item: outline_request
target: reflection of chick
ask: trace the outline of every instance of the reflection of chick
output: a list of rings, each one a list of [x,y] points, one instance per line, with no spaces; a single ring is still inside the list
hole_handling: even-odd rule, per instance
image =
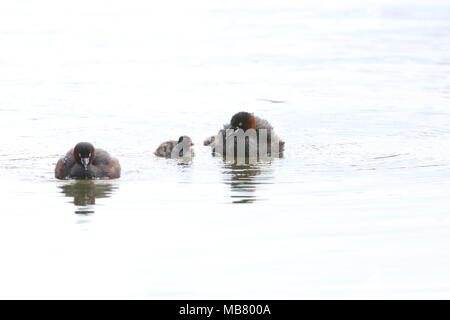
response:
[[[279,150],[280,153],[284,151],[285,142],[280,139],[274,132],[273,128],[267,120],[258,117],[248,112],[239,112],[232,116],[229,124],[226,124],[219,132],[216,136],[211,136],[204,141],[204,146],[211,146],[215,153],[218,150],[223,150],[223,138],[224,132],[230,130],[230,129],[235,131],[239,129],[243,130],[245,132],[250,129],[256,130],[257,134],[261,134],[263,129],[267,134],[268,140],[270,148],[267,150]],[[250,137],[249,142],[251,148],[258,150],[258,144],[257,139]]]
[[[162,143],[157,149],[154,153],[156,156],[169,158],[190,157],[194,156],[194,152],[191,147],[194,145],[190,137],[186,136],[181,136],[178,141],[173,140]]]

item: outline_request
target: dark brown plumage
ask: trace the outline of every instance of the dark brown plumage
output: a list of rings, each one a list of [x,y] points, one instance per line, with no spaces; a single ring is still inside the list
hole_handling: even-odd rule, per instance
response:
[[[57,163],[55,169],[55,177],[58,179],[86,179],[105,178],[112,179],[119,178],[121,173],[121,167],[119,162],[116,158],[112,158],[109,153],[101,149],[96,149],[92,144],[85,142],[79,143],[62,158]]]

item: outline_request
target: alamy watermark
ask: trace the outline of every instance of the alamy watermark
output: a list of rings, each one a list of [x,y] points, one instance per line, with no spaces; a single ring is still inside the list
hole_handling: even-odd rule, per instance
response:
[[[217,155],[222,155],[225,161],[233,161],[238,164],[255,163],[260,160],[268,160],[272,158],[281,156],[284,148],[284,142],[280,141],[278,137],[274,134],[272,130],[264,129],[251,129],[244,131],[241,129],[224,129],[219,132],[214,143],[213,153]]]

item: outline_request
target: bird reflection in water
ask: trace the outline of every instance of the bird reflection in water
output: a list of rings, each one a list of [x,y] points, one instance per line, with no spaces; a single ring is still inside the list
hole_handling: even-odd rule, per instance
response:
[[[111,197],[113,193],[117,190],[118,186],[107,182],[101,181],[81,180],[74,183],[67,184],[60,186],[61,192],[67,197],[74,198],[72,203],[76,206],[75,214],[91,214],[95,212],[96,199],[107,198]]]
[[[257,191],[262,185],[271,184],[272,177],[270,164],[235,164],[225,163],[223,173],[225,176],[224,183],[230,185],[232,202],[237,204],[248,203],[252,203],[259,200],[264,200],[256,195]]]

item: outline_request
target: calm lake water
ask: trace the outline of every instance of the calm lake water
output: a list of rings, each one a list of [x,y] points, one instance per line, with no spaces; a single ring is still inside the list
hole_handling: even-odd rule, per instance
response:
[[[446,1],[299,1],[276,0],[220,1],[167,1],[156,6],[146,1],[79,1],[75,3],[24,1],[0,4],[0,190],[2,199],[0,217],[0,298],[109,298],[190,299],[417,298],[450,298],[450,3]],[[284,158],[246,166],[234,166],[212,156],[202,140],[213,134],[238,111],[247,110],[269,120],[286,143]],[[53,176],[55,162],[79,141],[89,141],[120,159],[123,178],[112,181],[57,181]],[[195,143],[196,156],[190,164],[157,158],[152,154],[160,142],[189,134]]]

